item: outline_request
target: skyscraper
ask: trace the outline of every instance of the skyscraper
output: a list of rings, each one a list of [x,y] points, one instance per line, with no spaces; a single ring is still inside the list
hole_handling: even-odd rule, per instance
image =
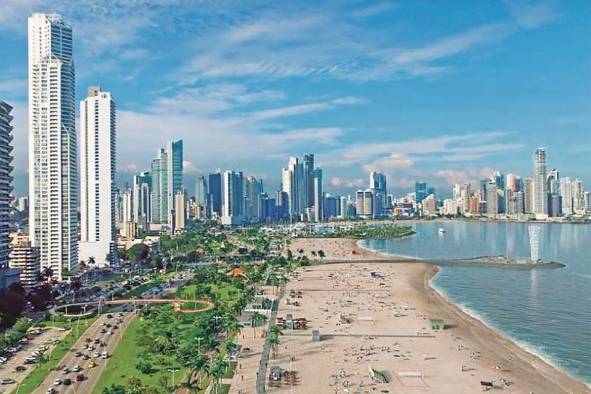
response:
[[[547,204],[548,200],[547,193],[548,195],[546,179],[546,152],[544,148],[537,148],[533,155],[533,212],[537,218],[546,218],[548,213]]]
[[[378,211],[380,211],[387,207],[387,194],[386,177],[383,173],[371,171],[370,175],[369,188],[373,190],[378,201],[379,208]],[[382,212],[376,212],[381,216]]]
[[[415,185],[415,200],[417,203],[421,203],[427,196],[427,184],[423,182],[416,182]]]
[[[303,158],[303,176],[305,201],[304,202],[304,208],[311,208],[314,204],[314,177],[313,173],[314,169],[314,154],[305,154]]]
[[[12,127],[11,123],[13,119],[11,115],[12,107],[4,101],[0,100],[0,269],[7,268],[9,264],[10,246],[10,209],[12,186],[12,148],[11,144],[12,138]]]
[[[245,219],[252,222],[257,221],[259,217],[259,197],[263,192],[263,185],[262,180],[258,180],[253,176],[248,176],[245,181],[245,203],[246,207],[245,212]]]
[[[243,176],[242,172],[230,171],[225,171],[223,181],[222,224],[227,225],[238,225],[243,223],[245,211],[244,184]]]
[[[81,232],[79,252],[79,259],[86,261],[92,256],[98,265],[110,265],[116,257],[115,202],[115,192],[114,188],[116,165],[116,121],[115,104],[110,93],[101,91],[100,87],[90,86],[88,90],[88,97],[80,102],[80,202]]]
[[[218,171],[219,172],[209,174],[208,181],[209,203],[211,207],[211,213],[214,213],[221,217],[222,213],[222,174]]]
[[[183,183],[183,140],[169,141],[165,148],[159,149],[157,156],[152,162],[152,222],[161,224],[173,230],[175,199],[176,192],[180,189]]]
[[[133,176],[132,192],[133,198],[133,218],[138,224],[141,227],[145,230],[148,230],[148,226],[151,221],[151,203],[152,181],[152,176],[150,171],[145,171]]]
[[[57,14],[47,14],[35,13],[28,19],[29,75],[29,189],[30,205],[29,226],[32,245],[40,247],[40,255],[43,266],[51,267],[55,275],[61,279],[65,271],[76,272],[78,257],[77,221],[77,147],[75,125],[75,85],[72,40],[72,28]]]
[[[324,218],[324,197],[322,183],[322,171],[320,168],[316,168],[313,172],[313,179],[314,191],[313,189],[314,203],[313,205],[314,209],[314,220],[318,222],[322,221]]]
[[[199,206],[207,207],[208,203],[208,186],[206,178],[203,176],[198,176],[196,180],[195,187],[195,203]]]
[[[184,188],[180,188],[175,195],[175,208],[174,213],[175,211],[174,220],[174,232],[180,232],[185,230],[186,224],[187,211],[186,206],[187,201],[186,200],[186,191]]]

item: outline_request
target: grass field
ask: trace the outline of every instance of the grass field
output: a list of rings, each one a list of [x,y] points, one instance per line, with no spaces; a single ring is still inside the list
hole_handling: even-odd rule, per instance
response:
[[[39,325],[44,326],[48,326],[70,328],[71,330],[64,338],[54,349],[51,353],[49,359],[45,362],[38,364],[36,368],[30,373],[18,387],[18,393],[26,394],[31,392],[41,385],[52,369],[56,367],[64,356],[72,347],[79,337],[83,335],[87,328],[95,322],[97,317],[92,318],[80,321],[79,329],[76,331],[76,322],[72,323],[66,322],[56,322],[46,321]]]
[[[133,319],[122,337],[100,378],[98,383],[93,390],[93,394],[100,394],[105,387],[109,387],[113,384],[125,384],[130,377],[138,377],[145,385],[160,388],[160,382],[161,376],[165,376],[170,382],[172,375],[168,370],[158,370],[150,374],[144,374],[137,370],[135,366],[140,359],[142,348],[137,345],[137,340],[142,334],[140,317]],[[185,368],[180,368],[178,364],[170,357],[170,368],[179,369],[175,374],[175,383],[179,381],[187,372]]]

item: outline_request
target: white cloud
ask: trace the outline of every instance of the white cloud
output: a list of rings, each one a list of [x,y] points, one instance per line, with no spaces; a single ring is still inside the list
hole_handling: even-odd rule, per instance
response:
[[[186,174],[197,174],[203,172],[198,168],[190,161],[184,160],[183,163],[183,173]]]
[[[397,7],[396,4],[389,2],[383,2],[379,3],[373,4],[364,8],[356,9],[350,15],[356,18],[365,18],[370,17],[381,14],[394,9]]]
[[[331,183],[330,181],[331,186],[341,188],[362,188],[367,186],[366,181],[365,181],[361,178],[350,179],[346,179],[336,176],[331,178]]]
[[[555,2],[546,0],[506,0],[505,2],[511,15],[518,25],[528,29],[532,29],[540,27],[554,20],[557,15],[555,8]]]

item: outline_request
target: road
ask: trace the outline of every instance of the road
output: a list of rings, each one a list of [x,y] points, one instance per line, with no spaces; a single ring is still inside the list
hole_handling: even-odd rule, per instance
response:
[[[49,374],[39,388],[32,392],[35,394],[43,394],[47,392],[48,388],[52,387],[59,393],[90,393],[100,377],[109,359],[96,358],[92,357],[93,353],[105,351],[111,356],[121,336],[134,315],[132,312],[123,313],[122,322],[112,335],[107,333],[100,333],[103,328],[102,323],[107,323],[114,324],[118,317],[118,313],[113,312],[113,318],[108,318],[106,314],[100,316],[97,320],[79,339],[68,353],[64,357],[58,365],[59,370],[53,371]],[[95,350],[85,350],[86,338],[97,339],[106,343],[106,347],[101,347],[97,345]],[[57,378],[62,380],[66,378],[70,378],[73,384],[69,386],[60,385],[55,386],[54,382]],[[67,367],[71,370],[78,365],[83,369],[79,372],[70,372],[66,374],[61,371],[61,368]],[[84,354],[91,356],[91,359],[85,360],[81,357],[76,357],[76,351],[80,351]],[[76,382],[76,376],[80,373],[85,376],[85,380],[81,382]],[[97,364],[94,368],[87,368],[91,360]]]
[[[47,344],[50,348],[44,353],[49,356],[56,346],[48,343],[49,339],[57,339],[61,341],[66,335],[68,331],[61,331],[56,328],[47,328],[39,335],[34,337],[34,339],[24,344],[22,349],[14,354],[8,361],[7,363],[0,366],[0,378],[9,378],[14,379],[17,383],[21,383],[31,371],[35,369],[36,364],[25,365],[25,360],[31,353],[35,349],[44,344]],[[17,387],[15,384],[0,386],[0,392],[9,392]],[[24,366],[26,370],[19,372],[15,370],[17,366]]]

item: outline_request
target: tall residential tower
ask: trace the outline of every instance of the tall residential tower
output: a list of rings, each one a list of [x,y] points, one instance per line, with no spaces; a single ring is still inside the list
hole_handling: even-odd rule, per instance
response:
[[[92,86],[88,88],[88,97],[80,102],[80,201],[81,233],[79,255],[81,260],[87,261],[92,257],[97,264],[102,266],[111,264],[116,257],[115,202],[116,141],[116,122],[115,103],[112,98],[111,93],[102,91],[100,87]]]
[[[29,226],[32,245],[40,248],[41,265],[52,268],[54,275],[61,279],[65,271],[76,272],[78,259],[77,218],[77,147],[75,125],[75,94],[74,67],[72,41],[72,28],[57,14],[34,13],[28,20],[29,102],[29,191],[30,203]]]

